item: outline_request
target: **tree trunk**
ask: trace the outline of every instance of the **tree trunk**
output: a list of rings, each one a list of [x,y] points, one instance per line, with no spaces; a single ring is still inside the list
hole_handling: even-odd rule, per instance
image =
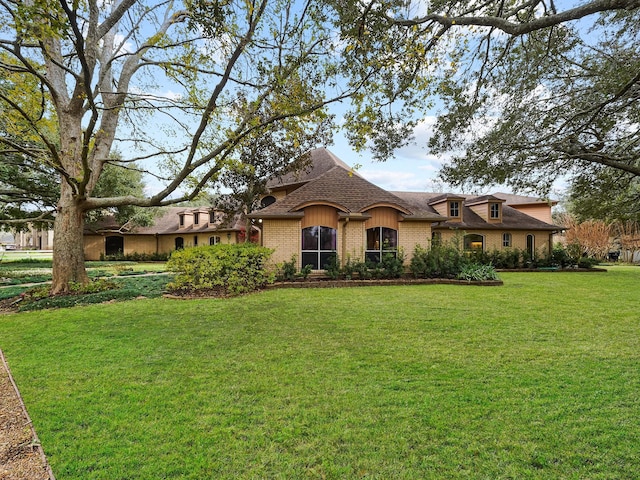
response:
[[[84,221],[84,211],[76,201],[72,199],[65,201],[61,199],[54,224],[53,257],[53,278],[51,294],[69,293],[72,283],[86,285],[89,281],[84,262],[84,241],[83,237]]]

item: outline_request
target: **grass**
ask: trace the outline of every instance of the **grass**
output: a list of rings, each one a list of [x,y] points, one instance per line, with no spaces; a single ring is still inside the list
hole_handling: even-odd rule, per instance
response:
[[[0,316],[0,340],[56,476],[61,479],[254,478],[439,478],[624,479],[640,477],[640,432],[637,427],[640,416],[640,268],[616,267],[605,273],[501,273],[505,286],[488,288],[444,285],[303,290],[276,290],[238,298],[188,301],[156,299]]]

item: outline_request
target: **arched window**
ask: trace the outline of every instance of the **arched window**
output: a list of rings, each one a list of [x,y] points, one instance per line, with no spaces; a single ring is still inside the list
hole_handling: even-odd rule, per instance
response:
[[[336,229],[330,227],[320,226],[305,227],[302,231],[302,260],[301,265],[304,267],[311,264],[313,270],[325,269],[325,265],[329,264],[331,257],[336,255]]]
[[[265,196],[261,201],[261,208],[264,208],[276,202],[276,198],[270,195],[267,196]]]
[[[526,238],[526,248],[529,259],[533,260],[535,257],[535,236],[531,234],[528,234]]]
[[[124,250],[124,238],[120,236],[109,236],[105,238],[105,254],[108,256],[123,254]]]
[[[484,250],[484,236],[477,234],[469,234],[464,236],[464,250]]]
[[[367,241],[366,256],[367,260],[378,263],[380,262],[384,254],[391,254],[396,257],[397,253],[398,239],[398,233],[395,229],[384,227],[376,227],[367,229]]]
[[[178,250],[183,249],[184,247],[184,241],[183,237],[176,237],[175,242],[175,249]]]
[[[502,240],[502,246],[505,248],[511,247],[512,245],[512,237],[510,233],[503,233]]]
[[[210,237],[209,238],[209,245],[214,245],[219,244],[221,240],[219,236],[212,236]]]

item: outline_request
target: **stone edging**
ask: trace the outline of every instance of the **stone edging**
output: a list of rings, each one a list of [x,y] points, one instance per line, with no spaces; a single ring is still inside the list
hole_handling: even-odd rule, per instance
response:
[[[404,279],[373,280],[305,280],[294,282],[279,282],[265,286],[265,289],[292,288],[328,288],[351,287],[376,286],[392,286],[415,285],[434,285],[439,284],[462,285],[489,286],[503,286],[503,280],[471,281],[438,278],[430,279]]]

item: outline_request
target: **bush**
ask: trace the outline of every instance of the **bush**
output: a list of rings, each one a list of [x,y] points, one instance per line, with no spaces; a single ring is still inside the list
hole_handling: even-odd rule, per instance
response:
[[[489,264],[469,263],[462,266],[461,272],[457,275],[457,279],[469,281],[480,281],[497,280],[498,278],[495,268]]]
[[[375,266],[379,269],[378,278],[383,278],[387,279],[400,278],[404,273],[404,252],[400,249],[396,254],[388,253],[383,254],[381,262]]]
[[[266,265],[273,251],[267,248],[249,243],[240,244],[220,244],[213,246],[203,246],[174,251],[166,265],[169,270],[176,273],[174,280],[167,287],[173,290],[187,290],[210,289],[218,290],[227,295],[235,295],[254,291],[274,281],[275,277],[274,273],[267,269]]]
[[[170,255],[166,253],[142,253],[132,252],[134,253],[127,254],[119,253],[111,255],[100,254],[100,261],[123,261],[144,262],[163,261],[167,261]]]
[[[289,262],[283,262],[277,265],[277,271],[276,276],[277,280],[282,281],[293,281],[296,277],[296,255],[294,254]]]
[[[433,244],[430,249],[426,249],[418,245],[415,247],[410,264],[410,270],[416,278],[455,278],[461,270],[463,265],[469,262],[469,258],[464,255],[456,245],[438,242]]]
[[[577,261],[578,268],[584,268],[588,269],[593,267],[599,263],[597,259],[589,257],[582,257]]]
[[[326,275],[332,280],[336,280],[340,278],[344,274],[343,270],[340,266],[339,256],[335,255],[332,255],[329,260],[324,266]]]

